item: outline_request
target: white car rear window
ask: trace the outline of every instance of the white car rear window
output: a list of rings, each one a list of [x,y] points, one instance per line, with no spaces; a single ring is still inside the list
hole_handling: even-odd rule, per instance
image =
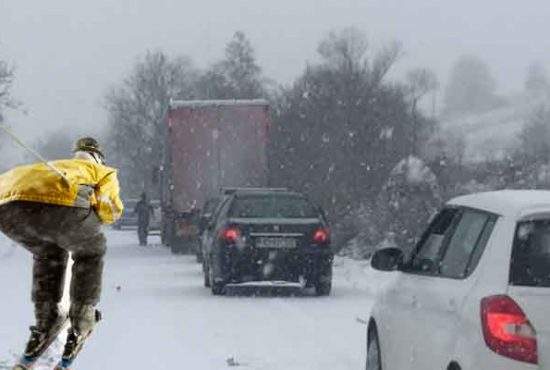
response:
[[[536,287],[550,287],[550,220],[538,220],[519,222],[516,231],[510,269],[510,282],[512,285]]]

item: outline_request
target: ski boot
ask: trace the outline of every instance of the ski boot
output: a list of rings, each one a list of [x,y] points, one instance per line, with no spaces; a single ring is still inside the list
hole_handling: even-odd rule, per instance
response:
[[[75,360],[82,349],[86,341],[93,332],[93,327],[86,331],[80,332],[75,328],[71,327],[68,331],[67,339],[62,357],[57,365],[54,370],[68,370]],[[95,323],[101,321],[102,317],[100,310],[95,310]]]
[[[55,340],[68,322],[68,316],[64,314],[59,314],[52,324],[46,329],[39,328],[39,326],[30,326],[31,335],[27,343],[25,351],[17,363],[13,368],[13,370],[30,370],[35,363],[46,351]]]

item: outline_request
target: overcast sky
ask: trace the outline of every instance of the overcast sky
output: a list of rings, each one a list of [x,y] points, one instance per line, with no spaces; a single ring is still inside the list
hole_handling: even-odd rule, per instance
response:
[[[14,95],[23,102],[28,114],[9,115],[12,125],[31,139],[57,128],[74,126],[75,134],[96,132],[105,121],[105,115],[101,107],[102,96],[109,85],[121,79],[137,56],[147,49],[162,49],[173,55],[188,54],[200,67],[222,56],[224,45],[236,30],[243,30],[254,43],[259,61],[267,76],[281,82],[289,82],[302,71],[306,61],[315,60],[317,43],[329,30],[352,25],[366,31],[374,44],[395,39],[402,41],[406,54],[395,73],[401,73],[411,67],[426,66],[433,68],[444,82],[451,65],[458,56],[467,53],[477,54],[490,64],[503,92],[522,88],[526,66],[536,59],[546,64],[550,59],[550,0],[439,0],[280,0],[274,1],[252,0],[105,0],[83,1],[68,0],[34,1],[0,0],[0,58],[10,60],[17,68],[17,80]]]

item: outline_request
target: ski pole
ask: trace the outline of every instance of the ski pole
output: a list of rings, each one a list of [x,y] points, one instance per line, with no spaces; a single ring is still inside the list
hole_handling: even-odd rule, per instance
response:
[[[13,139],[15,143],[16,143],[25,150],[32,154],[36,158],[50,169],[60,176],[69,186],[70,184],[68,178],[58,169],[49,162],[36,151],[28,146],[21,140],[19,139],[17,135],[13,132],[5,125],[0,123],[0,128]]]

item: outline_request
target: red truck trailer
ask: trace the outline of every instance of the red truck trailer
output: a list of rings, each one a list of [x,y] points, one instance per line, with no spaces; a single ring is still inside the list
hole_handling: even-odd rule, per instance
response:
[[[269,106],[267,100],[228,100],[172,101],[168,110],[166,119],[164,164],[161,168],[162,179],[161,194],[163,214],[162,229],[163,242],[171,246],[173,252],[178,253],[190,252],[198,241],[197,216],[201,208],[207,199],[219,193],[221,187],[261,187],[267,185],[267,142],[270,123]]]

